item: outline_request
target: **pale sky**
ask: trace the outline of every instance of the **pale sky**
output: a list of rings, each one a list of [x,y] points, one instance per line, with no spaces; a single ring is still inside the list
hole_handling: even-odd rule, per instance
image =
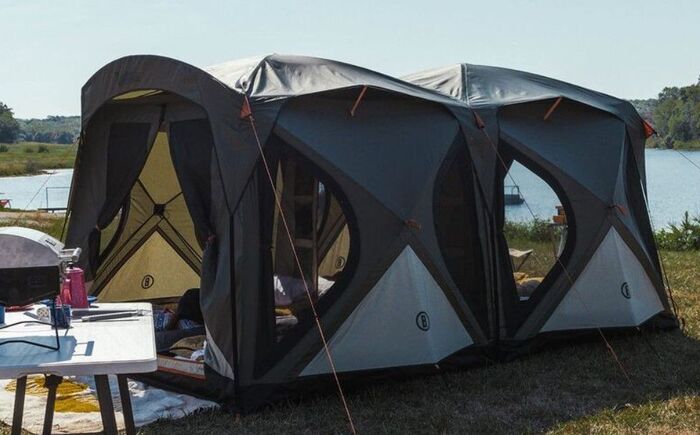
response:
[[[653,98],[664,86],[694,84],[700,75],[700,0],[524,1],[394,1],[381,0],[229,1],[121,0],[0,0],[0,99],[14,109],[17,118],[80,114],[80,88],[95,71],[113,59],[132,54],[157,54],[176,58],[200,67],[232,59],[272,53],[312,55],[356,64],[393,75],[400,75],[445,65],[463,62],[515,68],[550,76],[625,98]]]

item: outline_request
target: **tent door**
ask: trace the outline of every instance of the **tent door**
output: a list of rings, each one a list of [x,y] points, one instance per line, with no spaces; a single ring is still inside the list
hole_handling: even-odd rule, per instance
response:
[[[199,287],[202,252],[196,237],[193,224],[173,162],[169,137],[169,123],[162,123],[139,175],[127,198],[127,203],[101,235],[102,261],[92,291],[102,301],[151,300],[178,297],[189,288]]]

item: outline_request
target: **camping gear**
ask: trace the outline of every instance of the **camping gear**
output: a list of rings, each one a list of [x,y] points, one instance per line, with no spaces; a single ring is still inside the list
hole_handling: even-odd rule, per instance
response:
[[[157,367],[150,303],[136,303],[110,304],[106,303],[90,310],[96,314],[103,312],[142,312],[144,316],[101,323],[98,328],[89,323],[73,322],[70,328],[60,334],[60,350],[53,352],[27,346],[14,342],[28,335],[43,342],[51,341],[54,333],[47,325],[34,323],[18,328],[0,329],[0,342],[11,343],[3,346],[0,355],[0,379],[16,379],[14,409],[12,423],[12,434],[21,433],[24,401],[27,393],[28,374],[45,374],[48,391],[43,433],[54,433],[53,420],[56,394],[64,376],[93,376],[97,394],[104,433],[118,433],[107,374],[116,374],[121,400],[121,409],[124,416],[126,434],[135,434],[134,420],[125,373],[138,373],[154,371]],[[26,317],[24,313],[7,313],[8,323],[19,322]]]
[[[61,288],[60,297],[62,303],[71,304],[72,304],[71,289],[70,282],[70,278],[65,277],[67,278],[64,278],[61,284]]]
[[[47,297],[51,298],[59,294],[61,281],[69,264],[77,261],[80,254],[80,249],[64,249],[64,245],[56,239],[48,235],[33,229],[14,227],[0,228],[0,297],[0,301],[8,306],[22,306],[37,302]]]
[[[58,295],[60,288],[61,261],[60,257],[63,246],[59,241],[43,233],[31,229],[15,227],[0,228],[0,284],[0,301],[6,305],[25,305],[49,297]]]
[[[509,248],[509,256],[510,254],[513,270],[514,272],[518,272],[526,262],[534,251],[533,249],[521,250],[515,249],[513,248]],[[516,260],[519,262],[516,265]]]
[[[51,321],[51,310],[49,306],[48,305],[46,306],[41,306],[37,307],[36,311],[36,315],[39,320],[43,322],[50,323]]]
[[[504,186],[504,205],[518,205],[524,203],[525,200],[520,191],[519,186],[515,185],[510,185],[508,186]]]
[[[597,333],[598,328],[676,327],[677,323],[667,296],[645,206],[644,137],[641,118],[628,102],[539,76],[495,68],[460,65],[409,77],[410,83],[348,64],[308,57],[273,55],[199,69],[177,60],[155,56],[128,56],[104,66],[83,86],[81,138],[70,199],[67,242],[84,250],[80,265],[98,302],[148,300],[173,301],[197,286],[207,339],[204,364],[183,366],[165,356],[150,382],[234,403],[243,412],[311,386],[326,385],[333,374],[325,345],[343,378],[428,372],[482,362],[488,357],[512,358],[547,340],[570,339],[573,331]],[[504,233],[504,178],[512,162],[520,162],[554,188],[565,210],[569,232],[559,261],[526,298],[519,295]],[[275,277],[289,277],[301,283],[302,297],[276,303]],[[312,303],[327,341],[321,340]],[[319,276],[331,283],[324,293]]]
[[[108,321],[142,316],[143,314],[139,312],[129,311],[124,311],[126,312],[121,312],[89,315],[84,316],[80,317],[82,322],[91,322]]]
[[[71,327],[72,311],[70,305],[62,304],[55,304],[49,308],[50,314],[50,322],[59,328],[67,329]]]
[[[176,315],[170,309],[162,309],[154,310],[154,328],[156,332],[168,330],[172,330],[176,323]]]
[[[53,237],[32,229],[16,227],[0,228],[0,265],[0,302],[9,306],[14,311],[24,311],[27,306],[50,296],[51,309],[56,310],[55,301],[59,299],[61,281],[69,264],[77,261],[80,255],[81,249],[64,249],[64,245]],[[25,344],[59,352],[61,343],[58,333],[58,327],[69,327],[70,323],[69,313],[55,312],[48,324],[41,321],[23,319],[4,326],[4,328],[27,324],[37,324],[53,326],[55,345],[19,337],[0,341],[1,346],[23,345]]]
[[[89,303],[84,280],[84,273],[82,269],[75,266],[73,266],[66,269],[66,273],[70,282],[70,298],[74,307],[79,308],[89,308]]]

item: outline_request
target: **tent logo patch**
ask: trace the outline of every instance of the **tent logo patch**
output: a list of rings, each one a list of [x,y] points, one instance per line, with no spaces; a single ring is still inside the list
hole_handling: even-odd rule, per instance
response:
[[[430,328],[430,321],[429,317],[427,313],[423,311],[420,311],[416,317],[416,324],[418,328],[424,331],[428,331]]]
[[[335,264],[335,268],[337,269],[341,269],[345,266],[346,262],[346,261],[345,257],[341,256],[338,256],[336,259]]]
[[[621,294],[627,299],[631,299],[631,294],[629,286],[627,282],[624,282],[621,286]]]
[[[141,282],[141,286],[143,289],[147,289],[153,286],[154,283],[154,279],[152,275],[145,275],[142,280]]]

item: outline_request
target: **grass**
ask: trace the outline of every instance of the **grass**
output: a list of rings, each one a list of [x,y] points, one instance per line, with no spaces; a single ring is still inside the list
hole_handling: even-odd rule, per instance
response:
[[[37,174],[46,169],[72,168],[74,164],[77,147],[76,145],[69,145],[47,144],[31,142],[14,144],[0,144],[0,176],[13,176]]]
[[[381,382],[360,388],[345,384],[349,406],[359,433],[542,433],[567,434],[698,433],[700,424],[700,251],[662,251],[663,256],[680,313],[686,323],[686,330],[608,337],[630,380],[625,378],[601,340],[573,343],[530,355],[508,363],[501,363],[401,381]],[[335,394],[303,400],[292,400],[270,406],[253,415],[238,417],[224,411],[202,412],[179,420],[158,422],[140,429],[143,434],[268,433],[348,433],[348,427],[340,404]],[[512,247],[534,247],[530,271],[538,275],[551,261],[551,242],[530,242],[510,239]],[[0,433],[9,433],[6,426]]]
[[[697,265],[700,260],[700,252],[663,252],[680,312],[686,320],[686,330],[609,339],[631,380],[627,382],[601,341],[579,343],[535,354],[512,362],[396,382],[384,382],[348,393],[349,404],[359,433],[542,433],[696,433],[700,426],[700,274]],[[206,412],[176,421],[158,423],[142,428],[144,434],[167,433],[347,433],[348,429],[337,397],[329,396],[303,401],[291,401],[275,405],[254,415],[237,418],[225,412]],[[551,243],[510,240],[514,247],[534,247],[528,272],[540,275],[553,260]]]
[[[64,221],[64,215],[30,211],[25,212],[15,211],[8,211],[4,210],[0,212],[0,227],[7,226],[20,226],[35,229],[46,233],[60,239]]]

